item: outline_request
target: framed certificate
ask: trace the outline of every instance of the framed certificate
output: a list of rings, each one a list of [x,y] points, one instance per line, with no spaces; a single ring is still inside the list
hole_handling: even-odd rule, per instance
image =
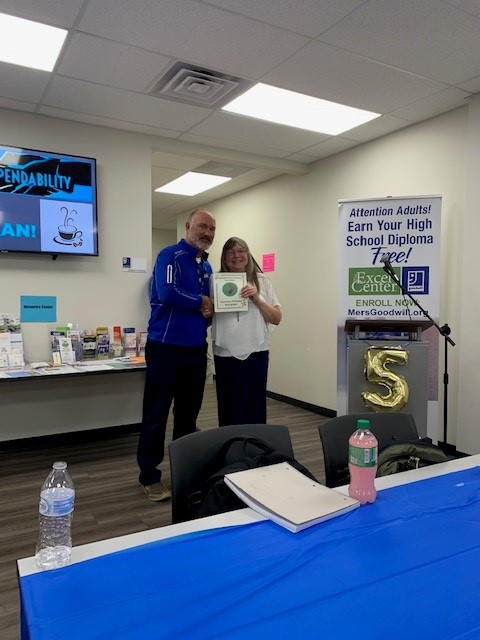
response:
[[[222,272],[213,274],[213,282],[214,306],[215,312],[244,311],[248,311],[248,299],[240,297],[240,292],[243,286],[247,285],[246,273]]]

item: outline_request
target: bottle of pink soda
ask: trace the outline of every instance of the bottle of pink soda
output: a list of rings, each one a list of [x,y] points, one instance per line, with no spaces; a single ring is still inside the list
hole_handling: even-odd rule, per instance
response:
[[[377,465],[378,443],[376,437],[370,432],[370,421],[362,419],[357,421],[357,429],[352,435],[349,440],[349,468],[350,476],[349,495],[358,500],[361,504],[372,503],[376,500],[376,490],[374,482],[377,470]]]

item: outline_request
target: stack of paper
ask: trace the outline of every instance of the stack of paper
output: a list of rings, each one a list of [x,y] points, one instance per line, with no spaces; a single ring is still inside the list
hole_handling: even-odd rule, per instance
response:
[[[324,521],[346,513],[359,506],[359,501],[318,483],[308,478],[289,464],[285,462],[272,465],[250,469],[225,475],[225,482],[247,506],[294,533]]]

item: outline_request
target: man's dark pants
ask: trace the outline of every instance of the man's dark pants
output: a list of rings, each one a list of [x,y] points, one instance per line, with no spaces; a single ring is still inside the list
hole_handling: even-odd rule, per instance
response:
[[[161,471],[156,467],[162,462],[164,455],[166,425],[172,400],[174,404],[174,417],[173,440],[196,431],[196,422],[202,403],[206,376],[207,352],[207,345],[199,347],[188,347],[166,344],[147,340],[145,352],[147,368],[143,404],[143,416],[137,452],[137,461],[140,468],[139,482],[145,486],[161,481]]]

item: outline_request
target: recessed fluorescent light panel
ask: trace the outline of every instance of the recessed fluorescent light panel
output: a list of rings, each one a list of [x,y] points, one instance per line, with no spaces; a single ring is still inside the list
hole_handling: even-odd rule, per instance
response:
[[[213,175],[196,172],[187,172],[186,174],[156,189],[155,192],[176,194],[181,195],[192,196],[205,191],[231,180],[231,178],[227,177]]]
[[[64,42],[67,34],[66,30],[0,13],[0,61],[45,71],[52,71]]]
[[[224,106],[222,110],[275,123],[322,133],[330,135],[337,135],[376,118],[382,115],[331,102],[268,85],[259,83],[231,102]]]

